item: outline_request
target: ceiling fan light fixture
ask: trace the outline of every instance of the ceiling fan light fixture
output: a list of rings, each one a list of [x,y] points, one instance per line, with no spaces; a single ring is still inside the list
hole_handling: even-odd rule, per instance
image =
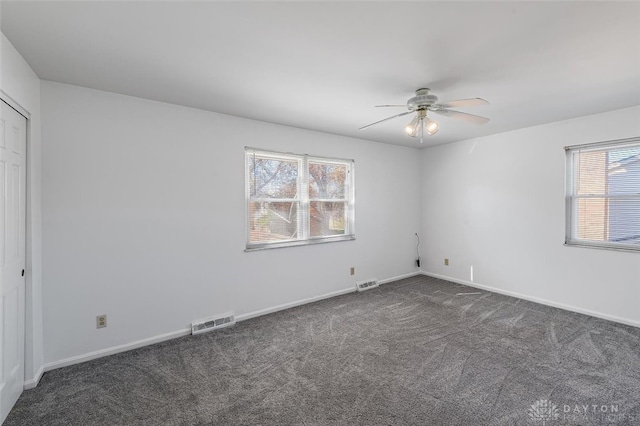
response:
[[[420,118],[421,117],[417,116],[411,120],[411,122],[406,125],[404,130],[408,135],[412,137],[416,137],[418,133],[418,130],[420,126]]]
[[[439,123],[427,117],[428,112],[477,124],[484,124],[490,121],[488,118],[475,115],[450,109],[450,107],[459,107],[483,105],[490,104],[485,99],[479,98],[460,99],[444,102],[439,102],[437,96],[430,94],[430,90],[426,88],[421,88],[415,91],[416,96],[408,100],[406,105],[407,111],[383,119],[364,126],[359,129],[362,130],[383,122],[414,113],[416,114],[414,117],[404,128],[405,133],[410,137],[417,138],[423,143],[423,136],[434,136],[439,130]],[[392,104],[386,105],[378,105],[375,107],[405,107],[404,105]]]
[[[425,129],[428,135],[433,135],[438,132],[439,128],[439,123],[433,120],[427,119],[426,118],[425,125]]]

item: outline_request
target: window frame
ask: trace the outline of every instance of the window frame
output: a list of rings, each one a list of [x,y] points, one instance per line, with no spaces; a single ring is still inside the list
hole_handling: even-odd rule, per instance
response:
[[[268,249],[301,246],[324,243],[355,240],[355,160],[278,151],[264,149],[245,146],[244,152],[245,174],[245,252]],[[291,199],[264,199],[264,201],[272,201],[298,202],[297,217],[297,232],[298,238],[268,242],[254,243],[250,242],[251,224],[250,203],[261,199],[251,198],[249,182],[252,176],[248,159],[251,154],[257,154],[264,157],[287,161],[298,161],[297,195]],[[331,199],[332,202],[345,202],[345,233],[341,235],[310,237],[310,203],[318,200],[309,197],[309,163],[317,163],[346,165],[348,176],[345,180],[345,197],[340,199]]]
[[[575,153],[601,150],[615,148],[623,148],[626,146],[640,146],[640,137],[622,139],[569,146],[565,146],[566,164],[565,193],[565,246],[591,248],[620,251],[633,252],[640,252],[640,245],[632,244],[627,244],[620,242],[602,241],[583,239],[578,238],[578,225],[576,204],[578,200],[591,198],[618,199],[636,199],[640,198],[640,191],[636,194],[613,194],[591,195],[580,195],[576,194],[576,158]]]

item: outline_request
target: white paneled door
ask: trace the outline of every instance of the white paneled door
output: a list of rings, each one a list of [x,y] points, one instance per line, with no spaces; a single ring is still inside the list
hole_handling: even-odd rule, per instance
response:
[[[24,375],[25,262],[26,156],[26,133],[27,119],[0,99],[1,112],[0,119],[0,401],[0,422],[3,422],[23,390]]]

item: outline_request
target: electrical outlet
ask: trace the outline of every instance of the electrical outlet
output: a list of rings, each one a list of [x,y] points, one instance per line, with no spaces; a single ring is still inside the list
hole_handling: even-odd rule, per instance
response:
[[[350,270],[350,275],[353,275],[351,276],[355,275],[355,267],[351,267]]]
[[[96,317],[96,327],[99,328],[103,328],[107,326],[107,318],[106,314],[104,314]]]
[[[449,259],[447,258],[444,259],[444,264],[445,266],[449,266]]]

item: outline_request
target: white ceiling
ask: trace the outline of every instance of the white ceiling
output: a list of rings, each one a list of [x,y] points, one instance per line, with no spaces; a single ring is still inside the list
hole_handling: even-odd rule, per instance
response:
[[[376,104],[405,103],[416,88],[429,87],[442,100],[476,97],[488,99],[492,105],[459,109],[492,118],[484,127],[436,115],[441,132],[425,141],[425,145],[444,143],[640,104],[640,3],[602,2],[280,2],[205,2],[163,1],[124,2],[100,1],[1,1],[1,29],[40,78],[292,126],[408,146],[421,146],[401,131],[412,116],[401,117],[359,132],[357,128],[404,110],[373,108]]]

